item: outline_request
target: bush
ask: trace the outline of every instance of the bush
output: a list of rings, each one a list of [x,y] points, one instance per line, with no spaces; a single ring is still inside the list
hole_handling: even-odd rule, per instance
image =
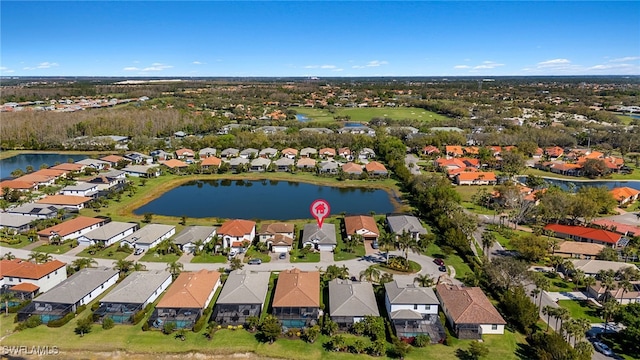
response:
[[[207,316],[203,315],[197,320],[193,328],[193,332],[197,333],[201,331],[207,323]]]
[[[165,322],[163,326],[163,333],[168,335],[175,331],[177,327],[177,324],[174,322]]]
[[[42,324],[42,321],[40,316],[38,315],[32,315],[34,316],[30,316],[24,323],[27,328],[34,328]]]
[[[82,313],[85,309],[86,311],[87,306],[85,305],[79,305],[75,313],[78,314]]]
[[[60,327],[66,324],[70,321],[75,317],[75,315],[72,311],[63,317],[59,319],[49,321],[46,326],[54,328]]]
[[[131,320],[132,324],[135,325],[139,324],[144,318],[146,314],[147,313],[143,310],[141,310],[133,314],[131,318]]]
[[[115,324],[114,320],[110,317],[104,317],[102,323],[102,328],[106,330],[113,328],[115,325]]]
[[[420,334],[416,336],[414,340],[413,345],[417,347],[424,347],[430,343],[430,338],[428,335],[424,334]]]
[[[87,333],[91,332],[93,323],[92,318],[91,316],[80,319],[80,320],[77,321],[77,325],[75,329],[74,330],[75,333],[82,336]]]
[[[147,322],[145,322],[142,327],[142,331],[148,331],[150,327],[149,323]]]
[[[16,313],[31,303],[31,300],[29,300],[13,306],[9,306],[8,311],[10,313]]]
[[[100,304],[99,302],[95,302],[91,307],[91,311],[95,311],[99,308]]]

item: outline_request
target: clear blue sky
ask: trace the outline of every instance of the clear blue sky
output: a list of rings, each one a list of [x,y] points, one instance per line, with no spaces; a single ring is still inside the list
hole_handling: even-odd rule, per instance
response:
[[[41,2],[1,0],[0,74],[5,76],[402,76],[599,75],[640,75],[640,1],[571,1],[503,2],[481,1],[452,2],[360,1],[336,2],[265,2],[253,1],[231,2],[206,1],[186,2],[156,1],[99,1]]]

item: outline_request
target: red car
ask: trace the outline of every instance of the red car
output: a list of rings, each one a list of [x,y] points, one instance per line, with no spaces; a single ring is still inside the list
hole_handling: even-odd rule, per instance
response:
[[[439,266],[444,266],[445,263],[443,259],[437,258],[436,258],[432,261]]]

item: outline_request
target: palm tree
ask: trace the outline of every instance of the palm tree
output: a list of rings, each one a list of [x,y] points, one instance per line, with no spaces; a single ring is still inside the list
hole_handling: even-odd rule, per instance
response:
[[[591,324],[589,320],[585,318],[578,318],[580,319],[575,319],[574,324],[576,328],[576,330],[574,334],[574,348],[576,344],[576,343],[578,339],[582,340],[585,336],[585,333],[591,329]]]
[[[573,271],[572,277],[573,283],[575,284],[576,290],[584,281],[586,276],[583,270],[579,269]]]
[[[570,314],[568,310],[568,309],[560,307],[558,308],[557,308],[554,315],[556,319],[556,327],[555,325],[556,330],[560,330],[560,334],[562,335],[562,323],[570,318]],[[560,327],[558,327],[558,320],[560,320]]]
[[[0,301],[2,301],[5,305],[5,317],[8,316],[9,312],[8,314],[9,303],[15,301],[16,299],[15,294],[12,292],[8,291],[3,293],[0,296]]]
[[[539,275],[534,278],[534,283],[539,294],[540,294],[538,307],[538,311],[540,311],[542,299],[542,293],[545,291],[549,290],[551,284],[550,279],[545,276],[538,273],[537,274]]]
[[[383,233],[382,233],[378,240],[379,246],[381,249],[385,251],[385,258],[387,262],[388,260],[388,254],[390,250],[394,247],[395,239],[395,234],[386,232],[385,232]]]
[[[605,321],[605,327],[604,331],[606,334],[607,330],[609,321],[613,318],[614,314],[618,311],[619,305],[614,299],[609,299],[603,303],[601,312],[602,310],[603,317]]]
[[[552,266],[553,266],[556,273],[558,272],[558,268],[563,264],[564,260],[562,257],[555,255],[550,257],[550,261]]]
[[[53,260],[53,258],[50,254],[42,252],[36,251],[34,251],[29,254],[29,256],[28,260],[33,262],[37,264],[44,263],[48,262]]]
[[[202,252],[204,248],[204,241],[200,239],[194,242],[194,255],[200,255]]]
[[[7,252],[7,253],[3,255],[2,259],[9,260],[13,260],[17,257],[11,253],[13,252]]]
[[[596,284],[596,280],[594,277],[590,276],[585,276],[584,281],[583,279],[583,284],[587,292],[587,294],[590,287]]]
[[[131,270],[133,266],[133,261],[131,261],[123,259],[120,259],[116,261],[115,260],[113,269],[118,271],[121,278],[122,277],[123,277]]]
[[[548,332],[550,321],[550,317],[555,315],[555,312],[556,308],[552,306],[548,305],[545,305],[542,309],[542,314],[547,316],[547,329],[546,329]]]
[[[368,281],[369,282],[378,282],[380,278],[381,274],[380,270],[379,270],[374,266],[369,266],[367,269],[363,270],[360,274],[360,278],[361,282],[364,279]]]
[[[83,269],[86,268],[94,267],[98,265],[97,261],[91,258],[78,258],[72,262],[72,267],[73,267],[78,271]]]
[[[178,261],[174,261],[167,264],[167,266],[166,270],[170,272],[171,273],[174,280],[175,280],[182,271],[184,269],[184,265]]]
[[[407,266],[408,266],[409,262],[408,257],[409,250],[416,252],[420,252],[420,246],[414,237],[409,233],[403,230],[403,233],[398,237],[397,242],[399,249],[403,251]]]
[[[483,250],[486,257],[489,258],[489,251],[493,245],[497,240],[495,235],[492,231],[485,230],[482,234],[481,238]]]
[[[625,293],[628,292],[632,291],[634,288],[633,284],[628,280],[624,279],[618,283],[618,287],[621,291],[620,299],[619,303],[622,304],[622,301]]]
[[[382,285],[383,284],[394,281],[393,280],[393,274],[384,272],[380,277],[379,283]]]
[[[425,274],[423,275],[419,275],[414,278],[413,281],[415,283],[417,282],[420,287],[430,287],[434,285],[434,280],[429,274]]]
[[[132,266],[132,271],[146,271],[146,265],[143,264],[138,262],[135,262]]]

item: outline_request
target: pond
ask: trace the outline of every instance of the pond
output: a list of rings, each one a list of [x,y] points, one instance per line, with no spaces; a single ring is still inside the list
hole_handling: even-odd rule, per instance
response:
[[[26,154],[21,154],[0,160],[0,179],[3,179],[11,177],[10,173],[17,169],[25,171],[27,166],[31,166],[37,171],[41,165],[46,164],[49,166],[53,166],[57,163],[63,163],[68,162],[69,159],[73,159],[73,161],[77,161],[88,158],[88,155],[76,154],[46,153],[30,153]]]
[[[554,185],[558,186],[564,190],[568,190],[572,189],[576,191],[580,188],[586,186],[597,186],[595,187],[605,186],[611,189],[618,187],[628,187],[640,190],[640,180],[623,181],[625,180],[596,180],[592,181],[575,179],[577,180],[552,179],[543,177],[546,183],[550,185]],[[526,181],[526,177],[519,177],[519,181],[524,182]]]
[[[296,119],[301,122],[307,122],[311,120],[310,118],[303,114],[296,114]]]
[[[311,218],[309,208],[312,202],[319,198],[327,200],[331,207],[331,214],[335,215],[344,212],[348,214],[369,214],[372,210],[379,214],[395,211],[389,193],[382,189],[323,186],[298,182],[270,180],[258,180],[254,181],[242,180],[200,180],[186,183],[169,191],[158,198],[135,210],[134,214],[141,215],[147,213],[170,216],[185,216],[195,218],[213,217],[230,218],[284,220]]]

